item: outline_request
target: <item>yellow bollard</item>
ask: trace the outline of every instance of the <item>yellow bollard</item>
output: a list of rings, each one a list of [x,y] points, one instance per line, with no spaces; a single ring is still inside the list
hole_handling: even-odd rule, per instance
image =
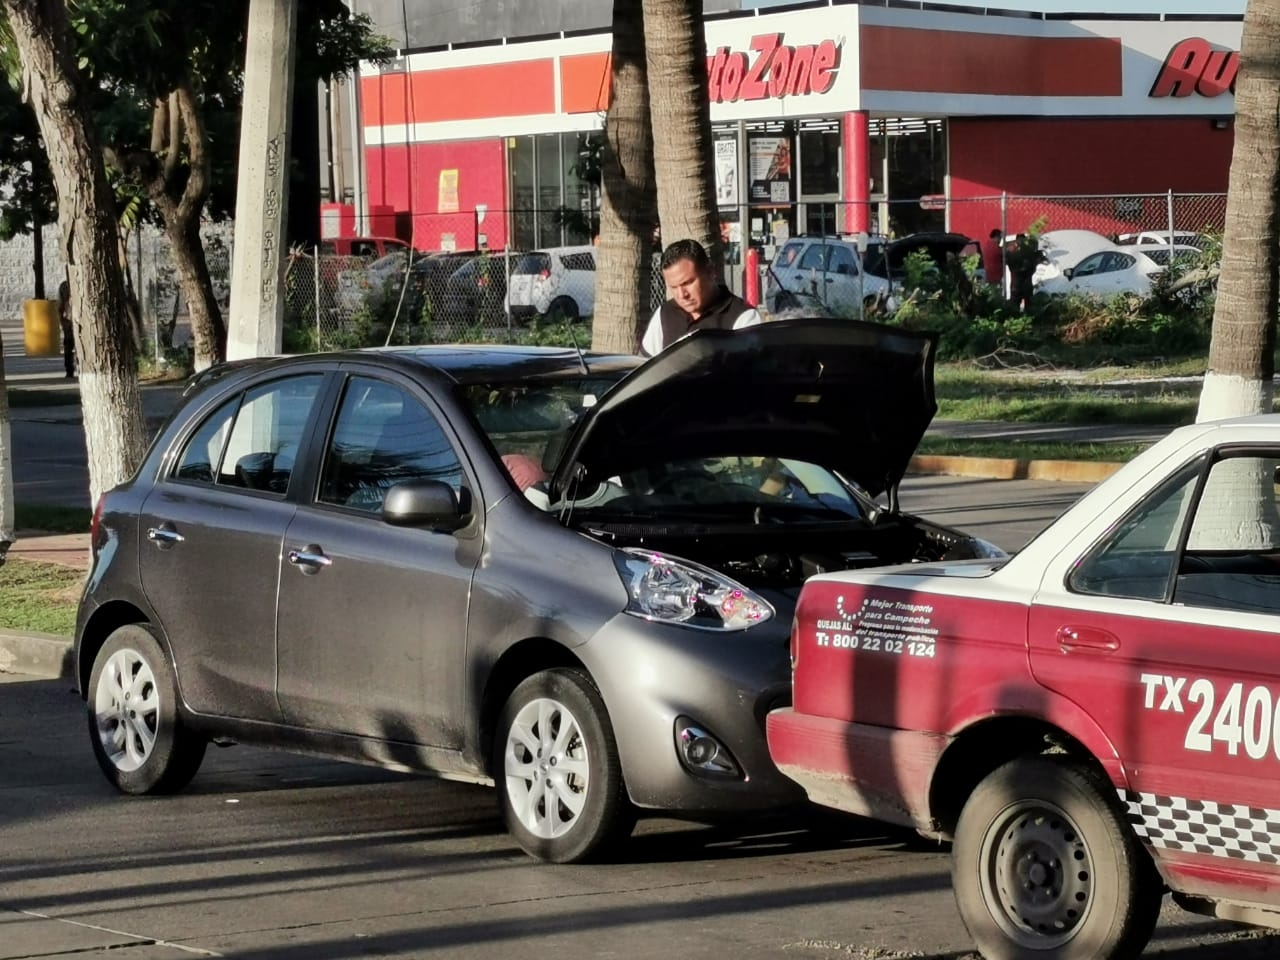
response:
[[[23,304],[24,336],[25,354],[29,357],[56,357],[62,354],[58,300],[27,299]]]

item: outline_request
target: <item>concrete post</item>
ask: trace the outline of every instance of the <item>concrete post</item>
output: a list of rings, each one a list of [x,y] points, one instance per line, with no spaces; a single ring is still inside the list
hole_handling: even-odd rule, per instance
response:
[[[250,0],[236,207],[227,359],[270,355],[281,353],[284,300],[282,286],[286,235],[291,114],[298,0]]]

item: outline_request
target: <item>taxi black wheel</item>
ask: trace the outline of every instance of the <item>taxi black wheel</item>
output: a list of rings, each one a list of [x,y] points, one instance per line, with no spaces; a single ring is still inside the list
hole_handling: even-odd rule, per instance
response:
[[[1062,756],[1017,758],[994,771],[979,784],[964,807],[955,832],[952,867],[957,905],[968,930],[986,960],[1123,960],[1140,956],[1156,924],[1164,888],[1149,856],[1123,818],[1113,787],[1093,771]]]
[[[90,677],[87,698],[89,732],[95,756],[106,778],[125,794],[151,794],[176,792],[186,786],[199,770],[207,745],[206,739],[185,727],[177,707],[178,691],[170,661],[153,635],[141,625],[128,625],[114,630],[96,656]]]
[[[524,851],[548,862],[573,863],[597,858],[630,833],[635,821],[622,775],[615,739],[602,698],[590,677],[579,669],[551,669],[528,677],[513,690],[502,712],[495,735],[493,775],[507,827]]]

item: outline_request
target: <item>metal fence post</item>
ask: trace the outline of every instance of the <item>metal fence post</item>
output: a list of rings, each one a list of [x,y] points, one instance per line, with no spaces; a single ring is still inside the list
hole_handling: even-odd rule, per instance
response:
[[[1008,191],[1002,191],[1000,204],[1001,226],[1001,245],[999,262],[1001,266],[1001,272],[1000,283],[1003,295],[1003,299],[1007,301],[1011,298],[1010,274],[1005,264],[1004,246],[1008,239],[1009,222],[1008,217]]]
[[[1167,193],[1167,206],[1168,232],[1171,255],[1170,263],[1172,263],[1172,251],[1175,240],[1174,209],[1174,192],[1171,187]]]
[[[317,245],[313,250],[313,277],[314,291],[313,298],[315,314],[316,332],[316,351],[321,350],[321,308],[320,259],[320,249]]]

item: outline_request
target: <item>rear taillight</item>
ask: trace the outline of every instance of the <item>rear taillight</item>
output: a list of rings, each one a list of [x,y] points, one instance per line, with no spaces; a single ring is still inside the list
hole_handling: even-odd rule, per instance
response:
[[[547,269],[543,269],[538,273],[539,279],[544,280],[548,279],[550,275],[550,271]]]
[[[105,496],[100,496],[95,506],[91,521],[90,534],[90,538],[91,548],[96,552],[99,546],[99,534],[101,517],[104,505]]]

